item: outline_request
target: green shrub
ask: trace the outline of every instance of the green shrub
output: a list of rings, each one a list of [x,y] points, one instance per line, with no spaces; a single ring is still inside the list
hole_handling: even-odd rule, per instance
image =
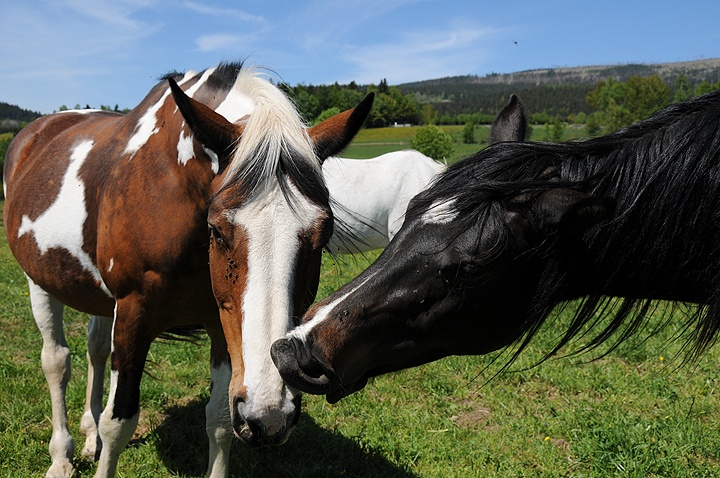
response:
[[[449,158],[452,154],[454,150],[452,136],[435,125],[429,125],[418,129],[411,143],[413,148],[430,157],[437,160],[443,160]]]

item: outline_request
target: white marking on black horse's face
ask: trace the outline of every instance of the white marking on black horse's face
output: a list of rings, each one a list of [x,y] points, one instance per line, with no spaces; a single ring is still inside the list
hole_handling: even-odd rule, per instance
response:
[[[435,224],[446,225],[451,223],[458,218],[458,212],[456,209],[454,200],[444,200],[440,201],[437,201],[431,205],[425,213],[420,218],[421,223],[428,224]]]
[[[90,257],[83,248],[83,227],[87,217],[87,209],[85,199],[85,185],[79,177],[79,171],[94,145],[94,141],[88,140],[75,145],[70,152],[70,163],[65,174],[57,197],[50,207],[33,221],[26,214],[22,218],[22,222],[18,230],[18,237],[28,234],[32,234],[42,255],[52,248],[59,248],[63,249],[76,258],[82,267],[91,273],[108,297],[113,297],[103,282],[99,270]]]

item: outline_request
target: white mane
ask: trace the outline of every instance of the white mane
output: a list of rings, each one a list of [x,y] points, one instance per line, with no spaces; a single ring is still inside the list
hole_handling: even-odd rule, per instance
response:
[[[253,112],[245,123],[245,128],[226,173],[223,186],[234,179],[242,167],[244,171],[262,170],[261,176],[263,182],[273,177],[279,166],[281,156],[292,157],[307,161],[320,176],[321,172],[319,162],[314,161],[315,155],[313,145],[306,128],[296,108],[289,98],[277,87],[262,77],[252,68],[242,69],[239,74],[233,88],[252,99],[254,106]]]

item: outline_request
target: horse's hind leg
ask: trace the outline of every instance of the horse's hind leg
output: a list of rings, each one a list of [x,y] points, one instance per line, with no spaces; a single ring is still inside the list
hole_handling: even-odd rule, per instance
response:
[[[112,318],[93,316],[88,325],[88,348],[87,352],[88,368],[88,380],[84,413],[81,420],[80,430],[86,435],[86,439],[82,454],[93,459],[98,459],[101,443],[98,433],[98,423],[102,408],[105,368],[111,348],[112,328]]]
[[[67,344],[63,329],[63,305],[29,279],[28,280],[30,296],[33,314],[37,325],[42,335],[43,345],[41,356],[42,368],[47,381],[51,397],[52,407],[52,425],[53,429],[49,447],[52,464],[46,475],[49,478],[68,478],[73,472],[72,460],[74,453],[74,444],[67,423],[66,390],[71,372],[70,351]]]

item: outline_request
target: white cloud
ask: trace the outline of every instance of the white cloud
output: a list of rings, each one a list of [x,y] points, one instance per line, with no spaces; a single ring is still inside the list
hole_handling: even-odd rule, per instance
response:
[[[257,35],[253,33],[245,35],[230,34],[224,33],[217,33],[199,36],[195,41],[197,47],[200,52],[227,51],[247,51],[248,47],[256,41]]]
[[[141,55],[148,51],[136,48],[140,42],[157,31],[163,25],[140,19],[155,2],[150,0],[103,0],[99,1],[67,0],[60,1],[48,0],[33,4],[26,2],[16,2],[3,10],[14,21],[5,23],[3,35],[12,39],[12,47],[8,48],[3,60],[4,67],[0,72],[0,85],[8,96],[2,100],[19,104],[23,107],[48,112],[62,104],[88,103],[98,106],[101,101],[121,102],[122,98],[109,98],[101,92],[115,76],[131,74]]]
[[[350,71],[351,78],[360,83],[375,83],[384,78],[391,84],[449,76],[467,74],[477,69],[477,65],[488,58],[495,38],[501,36],[503,30],[495,28],[478,28],[463,26],[456,26],[445,30],[441,30],[405,33],[398,36],[395,42],[363,46],[348,45],[343,49],[342,60],[355,66]]]
[[[255,15],[240,10],[229,8],[223,8],[212,6],[190,1],[186,1],[184,4],[185,7],[195,12],[212,16],[224,18],[232,18],[250,23],[264,24],[268,23],[263,16]]]
[[[91,1],[85,0],[62,0],[64,1],[54,2],[57,6],[65,7],[69,10],[73,10],[78,13],[107,27],[116,27],[137,30],[144,30],[147,26],[142,22],[132,18],[132,15],[139,11],[153,6],[158,3],[157,0],[95,0]]]

